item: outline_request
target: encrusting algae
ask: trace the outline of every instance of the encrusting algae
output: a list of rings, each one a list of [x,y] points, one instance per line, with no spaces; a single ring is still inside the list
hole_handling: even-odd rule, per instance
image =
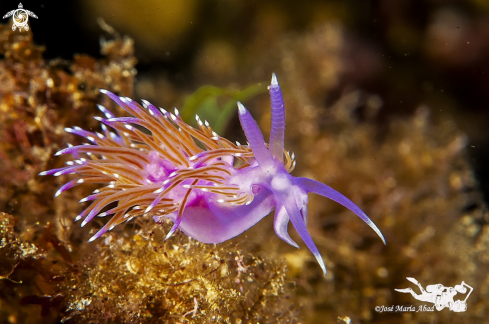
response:
[[[14,230],[15,218],[3,212],[0,216],[1,234],[0,256],[2,261],[2,306],[0,314],[12,322],[63,322],[80,323],[95,322],[128,323],[236,323],[242,322],[285,323],[297,323],[298,313],[292,302],[284,281],[286,269],[284,263],[257,258],[228,243],[216,247],[191,240],[183,234],[177,233],[172,241],[165,242],[161,225],[140,224],[143,228],[132,236],[109,235],[94,247],[83,243],[76,252],[86,255],[75,262],[71,257],[76,253],[70,253],[64,244],[55,238],[51,226],[36,228],[37,244],[22,240]],[[40,305],[40,310],[32,305]]]
[[[196,242],[179,232],[174,239],[164,242],[164,234],[160,225],[152,225],[154,229],[148,232],[148,226],[130,238],[122,238],[118,235],[109,234],[97,248],[97,257],[88,261],[84,272],[85,278],[73,280],[74,288],[67,299],[70,316],[78,322],[86,322],[99,321],[102,313],[107,318],[125,323],[158,321],[170,323],[239,323],[239,319],[246,323],[297,323],[298,314],[287,293],[284,280],[286,271],[284,263],[257,258],[240,250],[230,242],[216,246]]]

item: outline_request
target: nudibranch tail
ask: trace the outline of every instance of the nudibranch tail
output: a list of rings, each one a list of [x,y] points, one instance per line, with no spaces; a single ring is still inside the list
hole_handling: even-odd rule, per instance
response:
[[[86,131],[78,127],[66,128],[67,132],[84,138],[90,142],[76,146],[69,145],[54,155],[71,154],[75,160],[66,162],[67,166],[39,173],[54,176],[75,175],[75,179],[69,181],[59,188],[55,196],[75,186],[86,183],[97,183],[103,186],[79,201],[91,203],[74,219],[84,226],[96,217],[112,216],[110,220],[88,240],[93,241],[116,226],[135,217],[148,216],[159,222],[163,218],[170,218],[174,223],[166,237],[166,240],[178,229],[195,239],[205,243],[220,243],[240,234],[257,223],[275,209],[274,228],[277,235],[288,244],[299,247],[288,235],[288,223],[291,222],[326,274],[324,262],[307,229],[307,194],[311,192],[319,194],[342,204],[360,217],[385,241],[379,230],[360,208],[341,194],[327,186],[313,180],[293,177],[289,174],[295,167],[295,156],[284,150],[285,113],[282,92],[274,73],[269,89],[272,111],[270,142],[268,147],[255,120],[242,104],[238,103],[240,121],[249,145],[235,144],[215,133],[208,123],[196,116],[197,128],[192,127],[183,121],[177,109],[171,113],[144,100],[141,105],[126,97],[120,97],[106,90],[100,90],[128,113],[129,117],[117,117],[102,105],[97,106],[106,118],[94,117],[101,123],[102,133]]]

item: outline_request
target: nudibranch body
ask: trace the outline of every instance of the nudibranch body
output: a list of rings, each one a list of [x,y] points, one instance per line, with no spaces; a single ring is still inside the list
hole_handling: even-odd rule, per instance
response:
[[[91,144],[70,146],[54,155],[71,154],[77,159],[68,162],[66,167],[43,172],[39,175],[52,175],[75,174],[79,177],[62,186],[55,195],[82,183],[98,183],[106,185],[79,202],[92,202],[74,221],[83,220],[81,226],[85,225],[96,216],[114,215],[89,241],[92,241],[117,225],[138,216],[152,216],[156,222],[165,217],[170,218],[174,223],[167,238],[178,228],[192,238],[205,243],[220,243],[240,234],[254,225],[275,209],[274,230],[280,238],[291,245],[298,247],[288,234],[288,223],[291,222],[326,274],[324,262],[307,229],[307,213],[308,193],[315,193],[333,200],[351,210],[363,220],[385,241],[380,231],[361,209],[340,193],[318,181],[289,175],[295,166],[294,156],[284,150],[285,113],[281,89],[274,74],[269,88],[272,111],[270,141],[268,147],[256,122],[243,105],[238,102],[239,118],[249,145],[235,144],[215,133],[207,122],[203,122],[196,116],[199,129],[191,127],[182,120],[177,110],[172,114],[143,100],[141,105],[126,97],[119,97],[109,91],[100,90],[134,117],[115,117],[106,107],[98,106],[106,118],[95,117],[102,125],[103,134],[86,131],[78,127],[66,128],[66,131],[86,138]],[[108,204],[118,202],[116,207],[108,209]]]

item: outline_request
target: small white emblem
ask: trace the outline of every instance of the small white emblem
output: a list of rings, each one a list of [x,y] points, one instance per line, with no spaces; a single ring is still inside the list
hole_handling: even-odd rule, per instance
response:
[[[396,291],[404,293],[410,293],[415,299],[426,302],[433,303],[437,311],[439,311],[446,307],[455,312],[465,312],[467,309],[467,305],[466,301],[473,290],[473,288],[462,281],[460,285],[455,285],[455,287],[446,287],[441,284],[427,285],[425,290],[419,282],[415,278],[409,277],[405,278],[419,287],[421,294],[414,292],[412,288],[399,289],[395,289]],[[454,301],[454,297],[457,293],[466,295],[464,300],[458,300]],[[467,294],[467,292],[469,287],[470,290]]]
[[[19,31],[21,31],[23,27],[27,32],[29,30],[28,21],[28,16],[30,16],[37,19],[38,17],[33,12],[23,9],[23,7],[22,3],[19,3],[18,8],[8,12],[8,13],[3,16],[3,19],[13,16],[13,21],[12,30],[15,31],[17,27],[18,29],[19,27]]]

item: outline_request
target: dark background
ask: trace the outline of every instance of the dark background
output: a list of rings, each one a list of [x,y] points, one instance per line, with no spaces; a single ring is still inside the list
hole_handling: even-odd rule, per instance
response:
[[[216,40],[228,43],[246,56],[248,48],[242,44],[248,44],[257,33],[257,29],[269,29],[272,34],[302,33],[321,21],[335,21],[341,23],[348,35],[371,50],[377,63],[372,72],[363,77],[346,76],[339,87],[352,86],[380,95],[384,103],[380,123],[394,115],[410,116],[419,105],[428,105],[434,118],[451,118],[469,137],[468,153],[485,197],[489,197],[489,172],[485,166],[489,164],[489,111],[488,107],[489,97],[489,2],[472,0],[454,1],[431,0],[421,1],[396,0],[292,1],[182,1],[186,6],[175,8],[170,1],[155,5],[155,1],[119,1],[120,5],[107,1],[22,1],[24,8],[33,12],[40,18],[29,18],[36,43],[46,47],[45,59],[61,58],[70,60],[75,53],[84,53],[100,58],[99,36],[103,34],[97,23],[97,18],[102,17],[120,33],[129,35],[135,40],[138,78],[162,72],[176,86],[192,90],[202,85],[194,76],[192,63],[208,42]],[[18,6],[18,1],[1,1],[0,12],[2,16]],[[255,18],[272,11],[278,20],[268,25]],[[191,12],[178,20],[179,12]],[[2,22],[10,24],[10,19]]]

